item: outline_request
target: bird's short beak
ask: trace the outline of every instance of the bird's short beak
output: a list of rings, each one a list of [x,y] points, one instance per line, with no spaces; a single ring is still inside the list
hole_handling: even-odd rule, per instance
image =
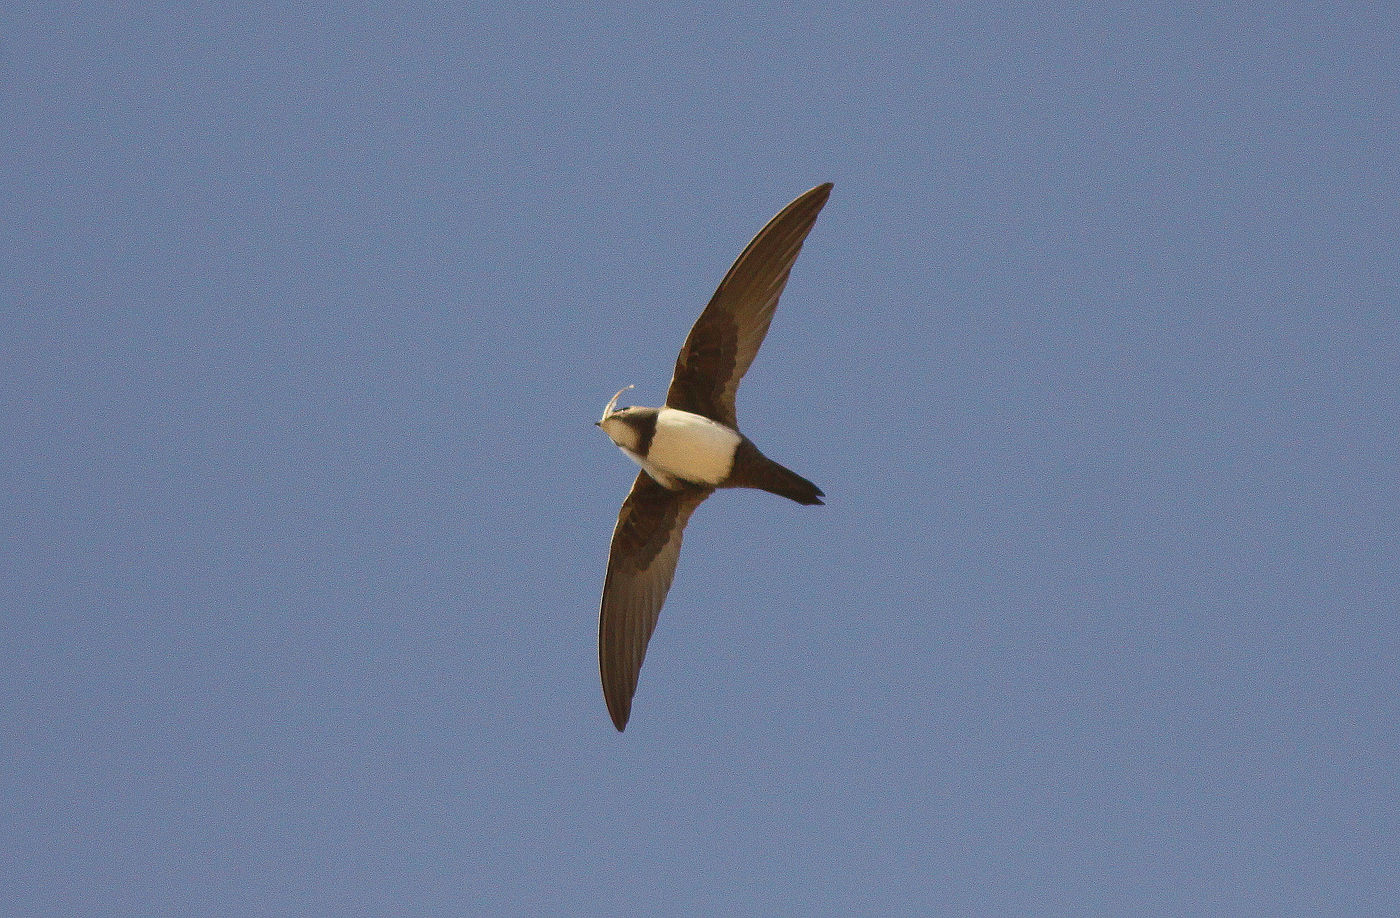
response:
[[[593,426],[597,426],[601,427],[601,421],[595,421]]]

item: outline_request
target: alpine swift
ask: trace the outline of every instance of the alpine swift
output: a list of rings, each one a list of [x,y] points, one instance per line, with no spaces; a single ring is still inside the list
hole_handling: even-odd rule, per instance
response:
[[[738,428],[735,410],[736,391],[765,337],[794,262],[833,186],[827,182],[806,192],[778,213],[754,238],[735,261],[690,332],[680,352],[663,407],[614,407],[627,386],[612,397],[597,424],[641,469],[622,506],[612,539],[600,611],[599,652],[602,687],[610,715],[618,731],[625,730],[645,653],[674,575],[684,528],[695,509],[717,488],[747,487],[768,491],[805,505],[821,505],[823,493],[816,485],[764,456]]]

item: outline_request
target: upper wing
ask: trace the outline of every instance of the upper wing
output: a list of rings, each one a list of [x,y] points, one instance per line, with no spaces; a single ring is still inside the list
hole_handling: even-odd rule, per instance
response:
[[[736,260],[690,332],[678,358],[665,405],[697,413],[736,429],[735,398],[740,381],[750,366],[768,330],[779,299],[803,243],[830,194],[832,185],[826,182],[801,195],[774,217],[757,235]]]
[[[713,489],[691,486],[675,492],[660,486],[645,471],[640,472],[620,511],[612,541],[602,599],[599,632],[599,659],[604,696],[612,719],[619,732],[626,726],[646,649],[674,575],[685,525],[696,507],[711,493]]]

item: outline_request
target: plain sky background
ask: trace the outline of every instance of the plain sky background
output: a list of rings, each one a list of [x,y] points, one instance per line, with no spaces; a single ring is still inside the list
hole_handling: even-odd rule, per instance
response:
[[[0,246],[0,912],[7,916],[608,915],[1400,915],[1400,16],[1390,4],[951,5],[167,4],[15,4],[0,17]],[[597,680],[595,618],[611,527],[636,468],[591,425],[614,390],[656,405],[688,328],[747,239],[796,194],[828,179],[834,186],[738,403],[745,433],[829,494],[823,509],[750,492],[724,492],[696,514],[625,735],[610,726]]]

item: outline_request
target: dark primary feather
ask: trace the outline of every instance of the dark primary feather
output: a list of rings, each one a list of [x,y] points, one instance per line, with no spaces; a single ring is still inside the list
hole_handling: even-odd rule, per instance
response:
[[[599,656],[604,696],[612,719],[619,732],[626,726],[646,649],[674,575],[685,525],[696,508],[713,490],[692,485],[675,492],[662,487],[645,472],[640,472],[620,511],[613,536],[600,613]]]
[[[736,429],[735,398],[740,381],[751,364],[768,330],[779,299],[801,247],[828,198],[833,185],[827,182],[801,195],[773,218],[754,238],[736,260],[690,332],[678,358],[665,405],[700,414]]]

